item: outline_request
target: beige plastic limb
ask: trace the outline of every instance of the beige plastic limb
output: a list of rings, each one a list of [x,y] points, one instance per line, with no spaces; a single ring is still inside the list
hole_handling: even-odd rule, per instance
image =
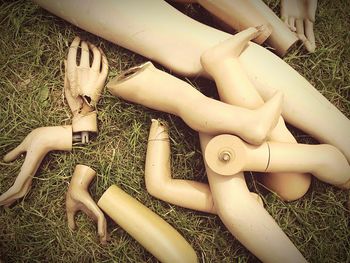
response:
[[[98,226],[98,234],[100,237],[100,241],[102,244],[106,244],[108,239],[107,229],[107,225],[106,220],[103,213],[99,208],[91,197],[88,190],[90,184],[96,175],[95,171],[89,167],[84,165],[76,165],[66,196],[66,209],[69,229],[75,230],[76,228],[75,220],[74,218],[76,213],[80,210],[86,214],[96,222]]]
[[[0,197],[0,206],[9,206],[18,199],[24,196],[29,190],[31,186],[32,179],[43,159],[48,152],[53,150],[70,151],[72,147],[72,126],[54,126],[52,127],[43,127],[35,129],[27,135],[20,145],[4,156],[4,161],[9,162],[14,160],[22,153],[26,152],[26,157],[19,173],[13,185],[4,193]]]
[[[224,22],[236,30],[241,31],[250,27],[255,27],[263,25],[267,25],[263,29],[260,35],[253,39],[257,44],[262,44],[266,39],[270,46],[275,49],[280,56],[284,56],[292,46],[298,40],[294,34],[289,29],[273,12],[263,1],[259,0],[218,0],[214,1],[208,0],[197,0],[197,2]]]
[[[73,41],[69,49],[67,62],[66,63],[64,87],[65,92],[65,96],[73,114],[72,126],[75,140],[79,140],[83,143],[87,143],[89,140],[89,132],[97,133],[97,120],[96,105],[101,95],[108,72],[108,62],[102,50],[89,42],[81,41],[79,37],[76,37]],[[79,66],[77,63],[78,49],[81,50]],[[93,59],[90,64],[90,51],[93,55]]]
[[[216,213],[212,199],[209,186],[206,184],[188,180],[173,179],[171,178],[170,157],[170,148],[169,137],[167,129],[162,123],[157,120],[153,119],[152,122],[149,135],[145,165],[145,182],[147,190],[150,194],[160,199],[170,203],[191,209],[197,210],[210,213]]]
[[[77,26],[142,55],[156,61],[177,73],[188,76],[207,75],[200,64],[200,58],[203,52],[223,41],[231,37],[231,35],[202,24],[186,16],[162,0],[152,0],[139,1],[135,0],[123,1],[106,0],[102,2],[97,0],[92,0],[88,2],[80,0],[34,0],[40,5],[51,12],[67,20]],[[304,78],[277,56],[257,44],[250,42],[239,58],[242,71],[246,74],[264,100],[268,98],[278,90],[284,93],[283,115],[286,121],[314,137],[321,142],[334,145],[343,152],[349,161],[350,157],[350,121],[333,105],[324,97]]]
[[[221,20],[227,25],[238,31],[241,31],[249,27],[254,27],[263,25],[267,25],[266,26],[259,36],[258,34],[254,40],[256,43],[261,44],[270,36],[272,32],[272,28],[269,24],[267,20],[259,13],[249,1],[245,0],[219,0],[215,1],[205,0],[172,0],[176,2],[187,3],[197,3],[201,5],[209,11],[215,16]],[[290,34],[287,29],[286,31],[288,35]],[[294,42],[297,40],[295,38]]]
[[[296,247],[292,243],[282,230],[268,213],[251,194],[248,189],[242,172],[232,176],[223,176],[215,173],[205,164],[210,187],[217,213],[222,221],[231,233],[249,250],[263,262],[282,262],[287,263],[306,262],[306,261]],[[200,134],[200,139],[203,154],[211,137],[205,134]]]
[[[190,262],[198,262],[197,257],[195,252],[185,239],[171,226],[159,216],[116,186],[112,184],[106,191],[99,200],[97,205],[119,225],[160,261],[165,263]]]
[[[315,15],[317,7],[317,0],[281,0],[281,16],[282,20],[286,23],[291,30],[297,33],[298,38],[303,42],[306,48],[310,52],[314,52],[316,47],[315,40],[314,31]]]
[[[348,189],[350,188],[350,167],[344,155],[334,146],[325,144],[316,145],[296,144],[273,142],[266,142],[259,146],[253,146],[246,143],[236,136],[226,134],[217,136],[210,140],[205,150],[205,160],[211,170],[221,175],[229,176],[242,171],[273,172],[292,172],[311,173],[320,180],[338,187]]]
[[[176,179],[172,179],[171,175],[170,160],[170,146],[167,128],[162,122],[153,119],[150,130],[146,157],[145,172],[145,182],[147,190],[151,195],[164,201],[183,207],[209,213],[217,214],[213,201],[209,186],[207,184],[189,180]],[[255,193],[251,193],[261,206],[263,206],[263,202],[259,195]]]
[[[227,104],[210,98],[205,96],[189,84],[169,74],[154,67],[150,61],[146,63],[132,68],[122,73],[107,84],[107,87],[112,94],[132,102],[141,104],[147,107],[180,116],[189,126],[195,130],[211,134],[228,133],[237,134],[245,140],[253,144],[261,144],[264,140],[269,132],[276,124],[280,115],[282,97],[282,93],[277,93],[266,103],[258,109],[253,111]]]
[[[239,59],[242,52],[247,46],[250,39],[255,38],[260,32],[261,27],[256,28],[249,28],[237,34],[233,37],[207,50],[202,54],[201,59],[202,66],[206,71],[215,81],[221,101],[234,105],[254,109],[265,103],[255,88],[242,69]],[[275,174],[271,173],[261,178],[264,184],[284,199],[287,200],[294,200],[299,198],[306,193],[311,182],[310,174],[282,173]],[[282,116],[277,125],[268,136],[268,140],[281,142],[296,143],[296,140],[286,127]]]

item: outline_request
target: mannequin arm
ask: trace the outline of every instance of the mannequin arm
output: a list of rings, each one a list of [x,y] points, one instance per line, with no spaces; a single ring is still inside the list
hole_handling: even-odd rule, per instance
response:
[[[89,167],[84,165],[76,165],[66,196],[66,208],[68,221],[68,225],[70,229],[75,230],[76,226],[74,218],[76,213],[80,210],[86,214],[96,222],[98,226],[98,233],[100,237],[100,241],[102,244],[106,244],[108,239],[107,229],[107,225],[106,220],[102,211],[98,207],[91,197],[88,191],[88,187],[96,175],[95,171]]]
[[[311,173],[320,180],[334,185],[346,189],[350,187],[350,167],[344,155],[334,146],[324,144],[320,145],[295,144],[272,142],[267,142],[257,147],[247,144],[237,137],[230,135],[220,135],[213,138],[206,147],[205,152],[205,159],[209,167],[214,171],[222,175],[231,175],[241,171],[274,172],[294,172]]]
[[[283,21],[287,24],[292,31],[296,31],[298,37],[304,44],[306,48],[309,52],[314,52],[316,47],[315,42],[315,38],[313,29],[315,20],[315,15],[317,7],[317,0],[281,0],[281,17]]]
[[[170,225],[159,216],[135,199],[130,196],[115,185],[108,188],[98,201],[98,206],[107,214],[121,227],[140,243],[143,246],[160,261],[165,263],[178,262],[191,263],[198,262],[198,260],[195,252],[188,242]]]
[[[259,0],[218,0],[214,1],[206,0],[197,0],[197,2],[221,20],[234,29],[238,31],[244,30],[250,27],[254,27],[262,25],[266,25],[260,34],[254,38],[255,43],[262,44],[267,38],[267,41],[276,51],[280,56],[284,56],[295,42],[298,40],[293,34],[263,1]]]
[[[0,197],[0,205],[9,206],[18,199],[24,196],[29,190],[31,185],[32,179],[46,154],[50,151],[55,150],[70,151],[72,147],[72,126],[55,126],[53,127],[44,127],[38,128],[29,133],[20,145],[4,156],[4,161],[9,162],[15,160],[21,153],[27,152],[25,160],[17,177],[13,185],[4,193]]]
[[[73,131],[81,141],[83,143],[87,143],[89,140],[89,132],[97,133],[97,120],[96,105],[101,95],[108,72],[108,62],[105,55],[101,49],[88,42],[82,41],[80,46],[80,38],[76,37],[73,41],[69,49],[67,62],[65,64],[65,77],[64,86],[65,96],[73,114],[72,127]],[[77,66],[77,57],[78,49],[81,49],[80,61]],[[93,55],[93,60],[90,67],[90,51]]]
[[[260,108],[254,111],[249,110],[224,103],[207,97],[191,86],[187,83],[167,73],[155,68],[150,61],[145,64],[129,69],[108,83],[107,86],[111,93],[122,98],[151,108],[180,116],[189,126],[195,130],[212,134],[227,133],[239,135],[247,141],[253,144],[258,144],[262,143],[270,131],[276,124],[279,118],[280,110],[282,99],[282,94],[278,93]],[[254,125],[254,129],[250,128]]]
[[[152,195],[162,200],[179,206],[210,213],[216,213],[209,186],[206,184],[188,180],[173,179],[171,178],[170,157],[170,151],[169,136],[166,127],[157,120],[152,120],[148,142],[145,169],[145,180],[147,191]]]
[[[239,173],[232,176],[222,176],[213,172],[206,164],[206,169],[211,191],[218,215],[230,232],[248,249],[263,262],[288,262],[292,263],[299,262],[307,262],[301,254],[269,214],[250,193],[246,185],[243,173]],[[200,140],[203,154],[211,137],[204,134],[200,134]]]
[[[164,1],[158,0],[138,1],[134,0],[126,1],[118,1],[110,0],[102,1],[92,0],[83,4],[78,0],[34,0],[40,5],[51,12],[92,33],[153,60],[179,74],[187,76],[208,76],[204,71],[200,63],[200,58],[204,51],[233,36],[202,24],[188,17],[169,5]],[[303,77],[280,58],[257,44],[249,42],[239,58],[241,67],[261,96],[265,100],[278,90],[282,91],[284,95],[283,114],[286,121],[322,142],[334,145],[344,153],[350,162],[350,138],[348,134],[350,127],[350,121]],[[268,15],[272,11],[264,6],[260,10]],[[252,1],[257,5],[262,2]]]

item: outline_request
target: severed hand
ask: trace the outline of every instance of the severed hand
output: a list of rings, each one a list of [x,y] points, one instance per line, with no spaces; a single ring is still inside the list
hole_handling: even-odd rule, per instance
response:
[[[73,41],[69,49],[67,62],[65,60],[65,69],[64,92],[69,106],[73,114],[73,119],[72,124],[74,133],[80,133],[82,143],[87,143],[89,139],[88,132],[97,132],[97,117],[95,109],[106,79],[108,71],[108,61],[102,50],[89,42],[81,41],[79,37],[76,37]],[[77,62],[79,56],[78,51],[80,49],[80,61],[78,66]],[[94,58],[90,61],[90,51]]]
[[[75,168],[70,185],[68,191],[66,195],[66,208],[68,221],[68,225],[70,229],[75,230],[76,226],[74,218],[76,213],[79,211],[82,211],[95,221],[98,225],[98,233],[100,237],[100,243],[105,244],[109,238],[107,232],[107,227],[106,220],[102,211],[98,207],[91,197],[88,191],[89,185],[95,176],[96,172],[88,166],[82,165],[77,165]]]
[[[286,23],[291,30],[296,33],[298,37],[303,43],[306,48],[309,52],[314,52],[316,47],[315,42],[314,30],[313,30],[315,19],[315,15],[317,7],[317,0],[281,0],[281,16],[282,20]]]
[[[29,190],[31,186],[32,179],[46,154],[50,151],[55,150],[70,151],[72,147],[72,131],[71,126],[55,126],[53,127],[43,127],[35,129],[27,135],[20,145],[4,156],[4,161],[9,162],[14,160],[22,153],[26,152],[26,156],[20,172],[12,186],[4,193],[0,197],[0,206],[9,206],[18,199],[24,196]]]

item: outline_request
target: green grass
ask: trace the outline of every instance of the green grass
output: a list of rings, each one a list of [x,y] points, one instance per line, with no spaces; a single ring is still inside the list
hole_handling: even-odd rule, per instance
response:
[[[111,241],[105,246],[100,246],[94,223],[81,212],[77,217],[78,229],[74,232],[68,230],[65,211],[65,195],[75,164],[88,164],[97,171],[98,175],[89,190],[96,201],[111,184],[117,185],[158,214],[178,230],[194,248],[201,262],[256,262],[256,258],[241,245],[225,228],[217,216],[192,211],[165,203],[150,196],[146,191],[144,180],[144,168],[146,145],[151,118],[161,118],[169,122],[172,147],[172,171],[175,178],[184,178],[206,182],[206,177],[198,140],[197,134],[186,126],[180,118],[129,103],[112,96],[106,90],[98,104],[99,135],[88,146],[75,145],[72,152],[50,152],[43,161],[33,181],[32,187],[27,195],[10,208],[0,208],[0,261],[9,262],[91,262],[157,262],[154,258],[122,229],[108,218],[108,230],[111,234]],[[77,34],[103,48],[108,58],[110,66],[109,78],[130,67],[146,60],[142,57],[81,30],[41,9],[31,2],[2,2],[0,8],[0,157],[17,145],[29,132],[37,127],[70,124],[70,111],[63,99],[63,59],[67,57],[68,46]],[[287,203],[280,200],[277,196],[263,188],[249,173],[247,177],[251,190],[261,193],[265,201],[265,207],[307,259],[311,262],[350,262],[349,210],[345,206],[349,193],[314,180],[309,192],[298,201]],[[344,1],[319,1],[315,31],[318,48],[314,54],[308,54],[299,46],[292,50],[285,60],[309,80],[333,103],[349,117],[350,113],[349,93],[350,85],[350,46],[350,5]],[[9,164],[0,161],[0,193],[6,191],[13,183],[23,162],[23,157]],[[208,17],[208,12],[196,5],[184,5],[181,10],[201,21],[213,24],[214,20]],[[216,96],[213,83],[203,79],[189,80],[209,95]],[[292,130],[300,142],[306,142],[312,139],[296,130]],[[278,13],[278,1],[268,1],[273,10]]]

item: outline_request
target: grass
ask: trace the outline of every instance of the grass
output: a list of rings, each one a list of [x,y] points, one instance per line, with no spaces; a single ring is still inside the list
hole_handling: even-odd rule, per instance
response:
[[[99,135],[88,146],[75,145],[72,152],[51,152],[44,159],[36,175],[30,192],[10,208],[0,208],[0,261],[9,262],[111,262],[157,262],[154,258],[122,229],[108,218],[108,229],[112,238],[108,245],[100,246],[95,226],[82,212],[77,217],[78,229],[74,232],[68,230],[65,211],[65,194],[75,165],[80,163],[89,165],[97,171],[98,175],[89,190],[96,201],[111,184],[116,184],[169,222],[186,238],[196,251],[201,262],[257,262],[256,258],[241,245],[226,229],[217,216],[192,211],[168,204],[152,197],[146,191],[144,180],[144,164],[147,138],[151,118],[161,118],[169,122],[172,147],[172,171],[175,178],[184,178],[206,182],[206,178],[197,134],[186,126],[179,118],[126,102],[105,92],[98,104]],[[29,132],[37,127],[70,124],[70,111],[63,99],[63,60],[67,55],[68,47],[74,36],[78,35],[102,47],[108,58],[110,66],[109,78],[130,67],[146,60],[142,57],[81,30],[41,9],[31,2],[19,1],[11,2],[1,1],[0,12],[0,88],[0,157],[17,145]],[[350,262],[349,210],[344,206],[350,194],[315,180],[306,195],[298,201],[287,203],[265,189],[248,173],[247,179],[252,190],[260,193],[265,201],[265,207],[307,259],[311,262]],[[333,103],[349,117],[350,113],[349,92],[350,23],[349,19],[350,7],[345,0],[340,1],[319,1],[315,32],[318,46],[315,54],[307,54],[301,46],[293,49],[285,60],[309,80]],[[9,164],[0,161],[0,193],[6,191],[13,183],[23,162],[23,157]],[[215,23],[205,10],[196,5],[175,6],[198,20],[211,24]],[[209,95],[215,96],[213,83],[206,80],[198,79],[191,81]],[[311,138],[296,130],[292,130],[300,142],[309,142]],[[278,13],[278,1],[268,1],[269,5]]]

